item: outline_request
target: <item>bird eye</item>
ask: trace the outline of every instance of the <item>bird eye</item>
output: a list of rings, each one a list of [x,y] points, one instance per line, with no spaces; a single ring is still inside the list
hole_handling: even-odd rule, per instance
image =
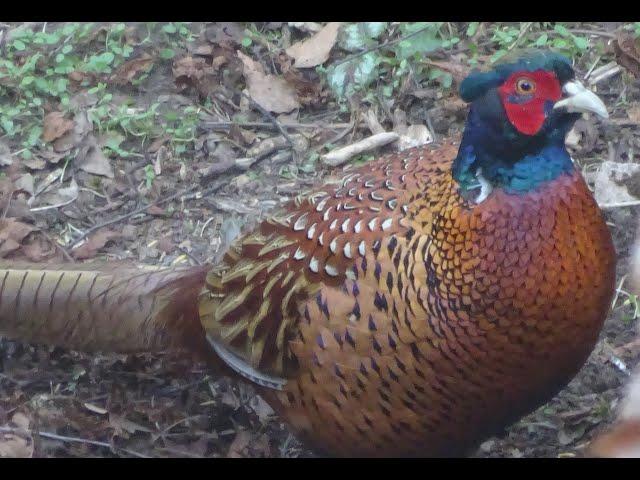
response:
[[[524,77],[520,78],[516,81],[516,93],[523,95],[527,95],[531,94],[536,91],[536,86],[533,80],[529,78]]]

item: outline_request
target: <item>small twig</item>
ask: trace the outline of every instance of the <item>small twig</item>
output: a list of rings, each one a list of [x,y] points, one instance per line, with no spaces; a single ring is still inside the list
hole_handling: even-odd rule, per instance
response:
[[[144,212],[149,208],[153,206],[158,206],[195,191],[199,186],[193,186],[163,198],[159,199],[144,206],[138,208],[128,213],[97,224],[85,231],[76,241],[71,248],[75,248],[80,242],[96,231],[106,226],[121,222],[133,216]]]
[[[357,142],[339,149],[334,150],[320,157],[324,164],[335,167],[341,165],[360,153],[384,146],[394,141],[398,140],[399,136],[396,132],[382,132],[363,139]]]
[[[617,288],[616,287],[615,295],[610,307],[610,310],[613,310],[616,304],[618,299],[621,292],[622,287],[626,278],[626,275],[623,275]]]
[[[614,39],[616,38],[616,35],[612,33],[603,31],[592,30],[584,29],[569,29],[568,31],[571,33],[588,35],[592,35],[604,37]]]
[[[640,200],[631,200],[633,201],[620,202],[605,204],[601,204],[598,206],[602,209],[610,209],[614,208],[627,207],[640,205]]]
[[[120,448],[109,443],[76,437],[69,437],[47,432],[37,431],[29,431],[21,429],[6,427],[0,427],[0,433],[5,433],[22,436],[31,435],[35,434],[41,437],[65,442],[76,443],[80,443],[108,448],[111,450],[120,450],[138,458],[150,458],[150,457],[128,449]]]
[[[111,450],[121,450],[126,453],[139,458],[151,458],[146,455],[128,449],[120,448],[109,443],[97,441],[75,437],[71,437],[63,436],[47,432],[33,432],[44,438],[48,438],[54,440],[73,443],[83,443],[98,446],[109,448]]]
[[[509,51],[516,47],[520,42],[524,36],[528,31],[530,29],[534,22],[527,22],[521,30],[518,36],[514,42],[509,46],[507,50]]]
[[[30,208],[30,212],[39,212],[48,210],[53,209],[57,209],[68,205],[76,201],[78,197],[77,196],[72,199],[68,201],[53,205],[49,205],[40,207]]]
[[[58,243],[58,242],[51,238],[47,232],[43,230],[39,230],[47,240],[55,246],[70,263],[76,263],[75,259],[69,254],[65,248]]]
[[[202,126],[213,128],[229,128],[232,126],[236,125],[240,127],[247,127],[278,128],[273,123],[267,122],[247,122],[225,121],[205,121]],[[325,128],[332,129],[345,128],[352,125],[349,123],[339,123],[322,125],[322,124],[285,123],[284,123],[281,124],[283,128],[293,128],[304,129]]]

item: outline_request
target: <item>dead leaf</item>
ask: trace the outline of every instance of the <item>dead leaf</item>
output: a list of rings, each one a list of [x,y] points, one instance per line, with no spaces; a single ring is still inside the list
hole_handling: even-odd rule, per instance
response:
[[[146,210],[147,213],[154,216],[158,216],[163,217],[167,215],[167,214],[166,210],[156,205],[150,205]]]
[[[119,66],[113,74],[111,78],[112,82],[119,85],[124,85],[133,81],[139,74],[148,73],[152,68],[154,63],[152,58],[149,54],[144,53],[139,57],[128,61]]]
[[[620,31],[614,40],[613,43],[614,50],[617,62],[631,72],[636,78],[640,78],[640,39],[636,39],[634,35]]]
[[[104,228],[99,230],[78,247],[72,250],[71,254],[74,258],[79,260],[88,259],[95,257],[98,251],[104,247],[108,242],[121,236],[119,232],[106,228]]]
[[[212,43],[230,47],[234,45],[239,45],[244,37],[244,27],[239,22],[216,22],[205,30],[205,38]]]
[[[7,426],[16,429],[16,433],[0,433],[0,457],[7,458],[29,458],[33,457],[33,438],[29,429],[29,418],[22,413],[16,412]]]
[[[138,431],[150,433],[152,431],[145,427],[122,416],[111,413],[109,415],[109,422],[110,426],[114,428],[116,435],[121,435],[126,432],[129,434],[133,434]]]
[[[428,59],[425,59],[425,63],[439,69],[452,75],[453,78],[456,84],[459,84],[467,77],[471,70],[466,64],[456,61],[436,61]]]
[[[65,134],[73,129],[75,121],[64,118],[64,114],[61,112],[51,112],[44,117],[42,138],[44,142],[49,143],[61,137]]]
[[[34,194],[34,179],[31,174],[27,173],[27,174],[22,175],[14,181],[15,189],[24,191],[32,195]]]
[[[171,139],[171,137],[167,135],[163,135],[152,142],[147,149],[147,152],[152,154],[157,152],[160,148],[161,147]]]
[[[278,113],[285,113],[301,106],[297,98],[295,89],[282,78],[269,74],[265,74],[261,65],[239,51],[237,53],[244,66],[244,73],[250,97],[259,105],[267,111]]]
[[[24,238],[32,232],[38,229],[35,227],[18,221],[14,218],[6,218],[4,219],[0,219],[0,241],[12,241],[20,244]]]
[[[4,142],[0,141],[0,166],[8,166],[13,164],[14,160],[13,154],[11,153],[10,149]]]
[[[251,440],[251,436],[249,432],[245,431],[239,431],[236,435],[229,448],[227,455],[228,458],[242,458],[247,455],[243,455],[243,451],[249,446]]]
[[[636,103],[628,108],[627,111],[628,118],[633,122],[637,124],[640,124],[640,104]]]
[[[158,241],[157,248],[161,251],[168,254],[172,252],[175,248],[176,247],[169,236],[161,237]]]
[[[258,395],[254,395],[249,402],[249,406],[251,407],[258,417],[259,421],[263,424],[267,424],[270,419],[272,419],[275,415],[274,411],[269,404]]]
[[[49,190],[36,197],[39,205],[43,206],[47,205],[52,206],[64,206],[69,204],[76,200],[79,194],[79,188],[75,179],[72,179],[66,187],[60,187],[54,190]],[[36,193],[42,191],[42,186],[40,184],[36,189]],[[39,208],[34,206],[34,209]]]
[[[638,199],[629,193],[629,188],[640,174],[640,164],[630,163],[621,163],[609,161],[603,161],[594,177],[594,197],[599,205],[605,205],[633,201]]]
[[[74,163],[82,170],[88,173],[114,178],[114,171],[108,159],[104,154],[101,147],[97,142],[91,133],[86,138],[82,146],[79,151]]]
[[[323,28],[319,23],[315,22],[288,22],[288,26],[298,29],[302,31],[314,33],[319,31]]]
[[[342,24],[341,22],[330,22],[318,32],[309,38],[303,41],[295,43],[286,49],[286,53],[295,59],[295,67],[300,68],[308,68],[323,64],[329,57],[330,52],[336,42],[339,29]]]
[[[31,158],[22,160],[22,164],[28,168],[32,170],[42,170],[47,166],[47,162],[38,156],[32,156]]]
[[[207,63],[205,58],[187,56],[175,61],[172,70],[176,85],[180,91],[190,86],[195,88],[202,96],[207,96],[214,90],[218,83],[215,77],[217,69]]]

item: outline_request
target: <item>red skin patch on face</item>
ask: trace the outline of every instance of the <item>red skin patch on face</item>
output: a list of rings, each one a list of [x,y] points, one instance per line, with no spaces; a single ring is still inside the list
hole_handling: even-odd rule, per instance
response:
[[[546,118],[545,109],[545,103],[549,101],[556,103],[561,97],[561,87],[554,73],[541,70],[532,72],[526,71],[515,72],[500,86],[498,90],[509,121],[521,133],[527,135],[535,135],[541,128]],[[517,92],[516,85],[521,78],[526,78],[535,83],[536,88],[530,99]]]

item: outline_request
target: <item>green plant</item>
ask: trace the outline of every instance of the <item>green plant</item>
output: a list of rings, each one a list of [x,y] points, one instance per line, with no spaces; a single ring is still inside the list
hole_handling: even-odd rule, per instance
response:
[[[153,165],[149,164],[144,167],[145,177],[145,184],[147,189],[151,188],[155,179],[155,174]]]

